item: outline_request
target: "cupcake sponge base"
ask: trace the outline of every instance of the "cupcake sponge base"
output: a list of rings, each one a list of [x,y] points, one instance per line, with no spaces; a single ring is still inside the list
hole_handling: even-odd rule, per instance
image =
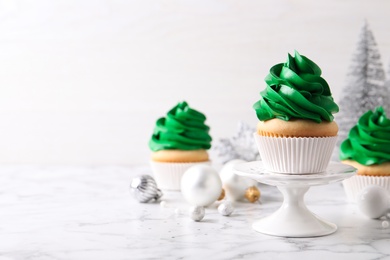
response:
[[[208,161],[209,157],[207,151],[203,149],[193,150],[184,150],[173,149],[169,150],[160,150],[152,153],[151,158],[153,161],[160,162],[177,162],[181,163],[192,162],[201,162]]]
[[[274,137],[323,137],[336,136],[338,132],[338,126],[335,121],[329,122],[324,121],[320,123],[315,122],[311,120],[299,119],[293,119],[286,121],[276,118],[270,120],[264,121],[260,121],[257,125],[257,131],[259,135]]]
[[[363,165],[353,160],[343,160],[342,162],[349,165],[353,166],[353,167],[358,169],[358,175],[371,176],[379,176],[390,177],[390,162],[386,162],[381,164],[369,165],[370,166]]]

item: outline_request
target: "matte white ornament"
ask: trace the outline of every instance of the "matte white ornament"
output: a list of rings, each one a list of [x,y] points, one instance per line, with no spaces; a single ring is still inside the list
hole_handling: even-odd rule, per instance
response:
[[[245,193],[247,188],[252,186],[256,186],[257,182],[255,180],[235,174],[233,171],[234,166],[240,163],[245,163],[246,161],[239,159],[235,159],[226,163],[222,168],[219,173],[221,178],[223,187],[226,193],[227,198],[232,201],[245,201]]]
[[[233,213],[234,209],[233,204],[231,202],[227,201],[226,201],[222,203],[218,206],[218,211],[221,215],[225,216],[229,216]]]
[[[191,208],[190,206],[189,212],[190,218],[194,220],[195,221],[200,221],[204,218],[205,214],[205,210],[204,207],[200,206],[192,206]]]
[[[207,206],[211,204],[217,200],[221,194],[222,190],[222,183],[217,171],[209,165],[196,165],[189,168],[183,175],[181,181],[181,191],[185,200],[191,204],[197,206]]]
[[[390,196],[387,190],[380,186],[374,185],[370,185],[365,188],[360,192],[357,197],[357,205],[361,212],[369,218],[376,219],[386,215],[386,214],[390,209]]]
[[[389,222],[387,221],[383,221],[382,224],[383,229],[384,228],[388,228],[389,226]]]

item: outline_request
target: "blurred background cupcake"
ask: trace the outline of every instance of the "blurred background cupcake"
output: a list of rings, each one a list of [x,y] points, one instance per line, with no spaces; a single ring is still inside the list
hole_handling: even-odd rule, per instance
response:
[[[152,152],[151,157],[151,166],[159,189],[180,191],[180,183],[183,173],[190,167],[197,164],[209,164],[209,156],[207,151],[211,146],[212,139],[209,134],[210,128],[205,124],[206,116],[202,113],[189,107],[188,102],[181,102],[167,112],[166,117],[159,118],[156,122],[153,134],[149,142],[149,147]]]
[[[386,116],[384,109],[381,107],[377,107],[374,112],[370,110],[360,117],[357,124],[350,131],[347,139],[342,142],[340,148],[340,160],[344,163],[357,168],[357,175],[342,182],[347,196],[350,201],[355,201],[357,196],[361,190],[370,185],[378,185],[385,188],[390,192],[390,121]]]
[[[328,84],[321,76],[321,69],[311,60],[295,51],[295,58],[288,54],[287,62],[274,65],[265,79],[267,86],[260,94],[260,100],[253,105],[259,120],[255,137],[264,167],[273,172],[296,174],[318,173],[325,170],[328,164],[337,139],[338,126],[333,120],[334,118],[332,114],[338,112],[338,106],[334,101]]]

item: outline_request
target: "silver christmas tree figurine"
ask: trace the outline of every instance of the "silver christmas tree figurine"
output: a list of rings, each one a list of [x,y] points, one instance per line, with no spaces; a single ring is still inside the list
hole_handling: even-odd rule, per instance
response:
[[[357,47],[353,55],[347,76],[347,83],[341,93],[341,97],[338,103],[340,110],[336,115],[335,119],[339,126],[338,141],[333,156],[332,160],[338,160],[339,148],[342,141],[346,139],[350,130],[357,122],[361,115],[369,110],[373,110],[378,106],[382,106],[387,112],[390,106],[390,93],[389,88],[385,86],[385,75],[379,51],[372,32],[369,27],[366,20],[358,37]]]
[[[259,154],[253,135],[255,133],[256,129],[243,122],[239,122],[237,132],[232,137],[219,139],[213,147],[214,152],[215,151],[219,161],[223,164],[231,160],[236,159],[241,159],[247,161],[259,160]]]
[[[387,69],[385,85],[385,89],[389,92],[390,92],[390,61],[389,61]],[[388,106],[384,108],[387,114],[390,114],[390,101],[388,101]]]

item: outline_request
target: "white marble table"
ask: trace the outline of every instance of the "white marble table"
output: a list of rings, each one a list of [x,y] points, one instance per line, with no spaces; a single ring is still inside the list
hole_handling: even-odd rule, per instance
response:
[[[0,260],[17,259],[41,260],[52,259],[108,259],[112,260],[121,259],[316,259],[390,259],[390,228],[382,228],[380,220],[371,220],[363,217],[354,204],[348,204],[340,182],[326,186],[312,187],[306,196],[306,203],[313,212],[338,225],[338,231],[330,236],[311,238],[282,238],[263,235],[252,230],[251,225],[254,220],[274,212],[281,204],[282,196],[276,188],[267,186],[259,186],[262,192],[261,203],[237,203],[235,212],[229,217],[220,216],[215,206],[206,209],[206,216],[202,222],[194,222],[185,214],[188,206],[181,197],[180,193],[165,193],[163,199],[166,203],[166,207],[161,207],[159,203],[141,204],[131,198],[128,187],[132,176],[151,173],[149,166],[125,167],[76,167],[0,166]],[[176,209],[184,213],[175,214]]]

